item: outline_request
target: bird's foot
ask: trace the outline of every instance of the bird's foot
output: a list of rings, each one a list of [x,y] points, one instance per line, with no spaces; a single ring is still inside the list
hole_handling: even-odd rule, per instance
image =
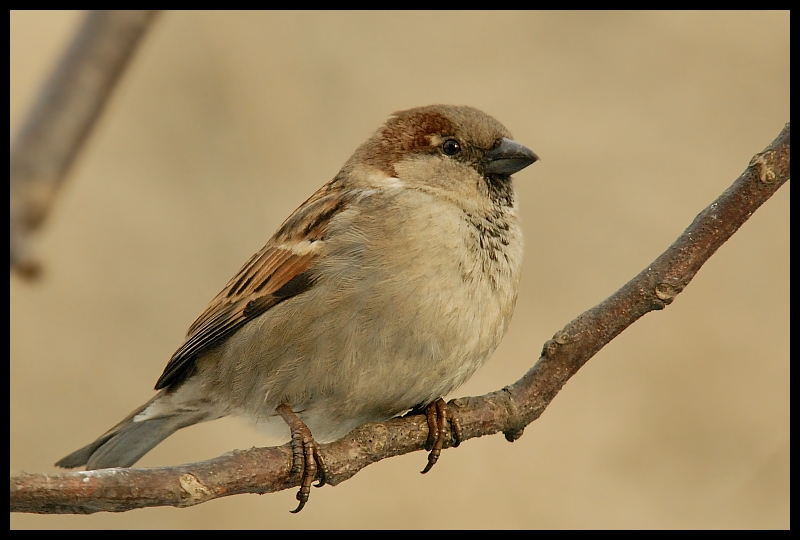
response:
[[[461,428],[458,419],[442,398],[439,398],[424,409],[426,415],[429,432],[425,447],[429,452],[427,466],[420,472],[424,474],[431,470],[438,460],[446,438],[445,422],[449,422],[453,438],[453,447],[459,446],[461,439]]]
[[[291,430],[291,443],[293,458],[291,472],[292,477],[301,476],[301,486],[296,496],[300,505],[291,513],[296,513],[302,510],[309,498],[310,488],[315,479],[319,480],[315,487],[321,487],[326,484],[328,473],[327,468],[318,446],[312,435],[310,430],[303,421],[299,419],[292,409],[287,404],[280,404],[275,411],[282,417]]]

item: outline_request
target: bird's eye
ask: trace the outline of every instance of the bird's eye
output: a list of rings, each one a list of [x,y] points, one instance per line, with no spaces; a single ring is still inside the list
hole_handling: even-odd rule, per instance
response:
[[[457,155],[462,149],[461,144],[457,140],[453,139],[447,139],[441,146],[443,153],[449,156]]]

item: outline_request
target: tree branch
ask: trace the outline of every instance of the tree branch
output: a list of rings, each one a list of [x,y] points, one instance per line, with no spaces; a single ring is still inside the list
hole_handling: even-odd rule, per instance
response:
[[[42,222],[51,208],[55,195],[72,163],[77,155],[146,30],[157,11],[90,11],[42,90],[25,123],[11,147],[10,156],[10,269],[28,278],[38,275],[40,267],[29,246],[29,236]]]
[[[754,156],[745,172],[715,201],[698,215],[690,226],[660,257],[608,299],[577,317],[545,344],[539,361],[517,383],[483,396],[456,399],[449,403],[461,421],[462,440],[503,432],[510,442],[519,438],[527,425],[538,418],[563,386],[593,355],[635,321],[650,311],[664,309],[685,288],[703,264],[790,177],[790,127],[788,123],[765,151]],[[110,469],[52,475],[25,474],[11,478],[10,511],[44,513],[91,513],[101,511],[121,511],[152,506],[191,506],[214,498],[241,493],[267,493],[299,486],[299,479],[290,478],[291,450],[286,446],[235,451],[211,460],[182,466],[148,469]],[[364,424],[337,442],[320,446],[330,472],[329,483],[335,485],[351,477],[366,466],[386,458],[423,449],[428,432],[425,417],[419,415],[394,419],[380,424]]]

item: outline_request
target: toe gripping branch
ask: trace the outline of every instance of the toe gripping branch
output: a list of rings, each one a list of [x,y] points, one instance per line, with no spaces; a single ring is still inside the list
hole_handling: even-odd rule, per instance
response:
[[[447,436],[445,423],[449,422],[453,437],[453,447],[459,446],[461,441],[461,428],[458,419],[442,398],[439,398],[424,409],[427,421],[429,433],[426,442],[425,447],[429,452],[427,466],[420,472],[423,474],[427,473],[436,463],[440,457],[444,442]]]
[[[292,466],[290,473],[293,478],[301,477],[301,486],[296,496],[299,503],[297,508],[292,513],[300,512],[308,501],[312,484],[317,488],[326,485],[328,474],[327,467],[309,428],[305,424],[287,404],[280,404],[275,411],[281,416],[291,430]],[[458,419],[442,398],[438,399],[423,409],[412,412],[425,412],[429,432],[425,447],[429,452],[427,465],[420,473],[425,474],[437,463],[447,437],[446,424],[449,423],[453,439],[453,447],[459,446],[461,439],[461,429]],[[317,483],[313,484],[316,478]]]
[[[301,476],[301,486],[296,496],[299,502],[298,507],[291,513],[296,513],[302,510],[309,498],[311,486],[314,480],[319,479],[315,487],[323,487],[327,481],[328,471],[323,458],[309,428],[305,425],[288,405],[282,404],[276,408],[276,412],[282,417],[291,430],[292,466],[290,474],[294,478]]]

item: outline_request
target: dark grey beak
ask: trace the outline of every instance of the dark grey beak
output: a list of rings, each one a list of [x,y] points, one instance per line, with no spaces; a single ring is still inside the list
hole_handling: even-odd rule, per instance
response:
[[[508,138],[502,138],[501,143],[488,151],[484,156],[481,162],[482,167],[485,174],[502,175],[507,176],[515,173],[521,170],[535,162],[539,159],[537,155],[526,147]]]

